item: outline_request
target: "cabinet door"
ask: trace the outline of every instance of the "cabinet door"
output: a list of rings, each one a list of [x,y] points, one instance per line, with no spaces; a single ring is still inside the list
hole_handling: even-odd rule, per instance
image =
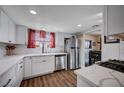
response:
[[[61,48],[63,52],[64,50],[64,33],[60,32],[57,32],[56,35],[56,46],[57,48]],[[59,50],[58,52],[60,52]]]
[[[120,44],[116,43],[118,44],[113,44],[115,43],[111,44],[104,44],[104,46],[102,52],[102,60],[105,61],[109,60],[110,59],[115,59],[119,60],[119,55],[120,49],[119,51]]]
[[[31,76],[31,58],[30,57],[26,57],[25,59],[24,57],[24,78],[27,78]]]
[[[124,6],[120,5],[114,5],[110,6],[107,6],[107,25],[108,35],[118,34],[119,33],[124,33],[124,17],[123,19],[124,15]]]
[[[0,41],[3,42],[8,42],[8,22],[9,18],[8,17],[5,13],[1,11],[0,14]]]
[[[16,28],[16,44],[26,44],[27,42],[27,27],[19,25],[17,25]]]
[[[124,42],[122,43],[120,43],[120,60],[124,60],[124,50],[123,52],[124,48]]]
[[[8,39],[9,43],[15,43],[15,23],[11,20],[9,18],[8,24],[9,22],[8,27],[9,25],[8,30]]]
[[[47,56],[45,57],[38,57],[34,58],[37,60],[32,60],[32,75],[41,75],[53,72],[54,70],[54,68],[55,64],[54,66],[55,61],[54,60],[54,56]]]
[[[21,83],[21,82],[23,79],[23,70],[24,72],[23,68],[24,70],[23,64],[23,60],[20,60],[17,64],[17,75],[16,82],[17,84],[15,85],[19,87]]]

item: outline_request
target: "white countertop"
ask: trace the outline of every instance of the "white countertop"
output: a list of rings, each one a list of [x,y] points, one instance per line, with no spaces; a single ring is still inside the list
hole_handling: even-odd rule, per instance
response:
[[[9,56],[5,56],[2,58],[0,58],[0,75],[2,75],[4,73],[18,62],[24,58],[24,57],[33,56],[47,56],[52,55],[50,56],[54,55],[52,56],[57,55],[68,54],[66,53],[33,53],[31,54],[25,54],[17,55]]]
[[[84,79],[88,80],[88,81],[96,86],[103,87],[121,87],[119,86],[123,87],[122,86],[124,87],[124,73],[120,72],[107,68],[94,64],[93,66],[85,67],[81,69],[77,70],[75,70],[75,73],[80,76]]]

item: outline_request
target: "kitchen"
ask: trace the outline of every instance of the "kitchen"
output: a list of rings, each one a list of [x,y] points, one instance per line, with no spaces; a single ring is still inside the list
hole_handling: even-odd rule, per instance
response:
[[[114,87],[124,87],[124,74],[123,65],[124,57],[123,59],[124,51],[123,53],[124,45],[123,46],[124,35],[121,33],[124,33],[124,28],[123,24],[124,22],[123,18],[124,14],[123,12],[124,6],[98,5],[85,5],[87,6],[79,5],[74,6],[72,5],[60,5],[54,6],[47,5],[43,6],[41,5],[37,6],[29,5],[22,6],[16,5],[17,6],[9,5],[1,5],[0,8],[0,86],[3,87]],[[120,63],[118,67],[123,69],[114,68],[115,66],[112,64],[113,68],[109,67],[104,65],[105,62],[117,64]],[[91,36],[96,38],[98,36],[98,40],[90,39]],[[96,52],[95,57],[90,54]],[[90,52],[85,52],[88,50],[93,50]],[[66,13],[66,15],[63,14]]]

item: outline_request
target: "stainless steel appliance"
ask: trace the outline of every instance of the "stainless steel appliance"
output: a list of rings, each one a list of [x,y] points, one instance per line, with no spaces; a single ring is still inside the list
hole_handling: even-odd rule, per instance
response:
[[[56,55],[55,58],[56,62],[55,60],[55,69],[56,71],[59,70],[65,69],[66,57],[66,55]]]
[[[81,67],[80,60],[79,55],[80,57],[80,40],[75,36],[73,36],[69,39],[65,40],[65,52],[69,53],[68,54],[68,60],[67,65],[68,63],[68,69],[76,69]]]

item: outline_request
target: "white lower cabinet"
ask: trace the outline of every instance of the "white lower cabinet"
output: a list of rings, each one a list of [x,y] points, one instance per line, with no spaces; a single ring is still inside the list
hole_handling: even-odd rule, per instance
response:
[[[55,56],[35,56],[31,57],[25,57],[24,60],[24,77],[25,79],[33,77],[40,75],[49,74],[47,73],[52,73],[55,69]]]
[[[7,72],[0,76],[0,87],[16,87],[16,65],[14,66],[7,71]]]
[[[49,74],[47,73],[52,73],[55,69],[55,56],[36,56],[34,57],[26,57],[22,60],[21,60],[16,64],[12,67],[6,72],[0,76],[0,87],[19,87],[24,77],[24,79],[26,79],[40,75]]]
[[[51,73],[54,71],[55,63],[54,65],[55,61],[53,60],[55,60],[54,56],[40,56],[38,57],[32,57],[32,76],[42,75],[46,74]]]
[[[24,78],[32,77],[31,76],[31,70],[32,72],[31,67],[31,57],[25,57],[24,60]]]

